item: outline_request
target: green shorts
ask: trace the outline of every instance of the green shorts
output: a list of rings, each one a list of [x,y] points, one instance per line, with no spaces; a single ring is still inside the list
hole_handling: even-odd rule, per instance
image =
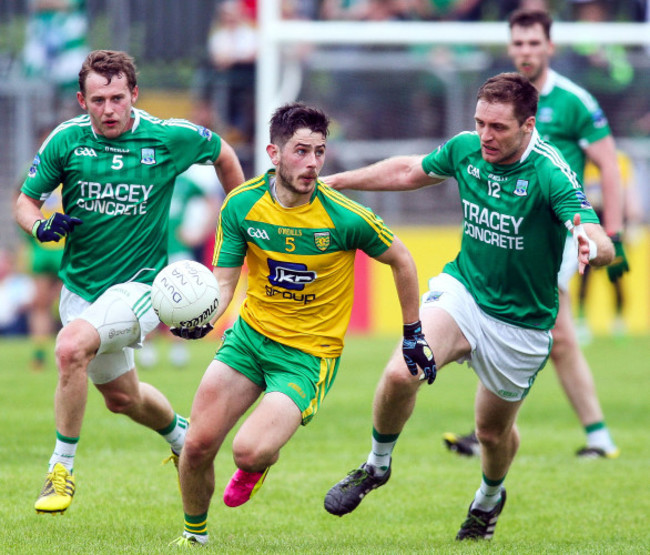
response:
[[[340,358],[321,358],[274,341],[256,331],[239,317],[233,326],[225,332],[223,342],[214,358],[233,368],[244,375],[267,392],[281,392],[291,398],[302,413],[302,425],[306,425],[315,415],[334,381],[338,370]]]
[[[60,268],[63,252],[63,248],[45,248],[36,243],[32,245],[31,254],[31,272],[38,275],[48,274],[57,275]]]

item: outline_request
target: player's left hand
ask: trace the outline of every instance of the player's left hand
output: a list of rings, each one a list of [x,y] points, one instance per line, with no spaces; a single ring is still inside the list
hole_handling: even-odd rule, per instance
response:
[[[174,335],[183,339],[192,339],[190,340],[200,339],[206,336],[209,332],[213,330],[213,326],[209,323],[203,326],[198,326],[190,328],[182,326],[180,327],[171,327],[170,332]]]
[[[610,237],[613,243],[615,250],[615,257],[611,264],[607,268],[608,277],[610,282],[614,283],[621,278],[624,273],[629,271],[629,266],[620,234],[616,234]]]
[[[409,371],[414,377],[419,373],[418,366],[422,369],[423,373],[421,379],[426,379],[429,385],[435,381],[437,373],[436,365],[432,351],[428,344],[422,331],[421,321],[404,325],[402,348],[403,356]]]
[[[584,274],[585,269],[591,259],[595,258],[597,251],[597,247],[595,242],[587,236],[583,226],[581,224],[580,214],[574,214],[573,225],[571,229],[573,238],[577,245],[578,267],[580,275]]]

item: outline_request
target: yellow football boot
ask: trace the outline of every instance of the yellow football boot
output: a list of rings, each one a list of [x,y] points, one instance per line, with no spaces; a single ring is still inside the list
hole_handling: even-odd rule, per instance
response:
[[[74,476],[60,463],[56,463],[52,471],[48,473],[41,493],[35,504],[35,509],[37,513],[46,513],[53,514],[58,513],[63,514],[71,504],[75,491],[75,483]]]

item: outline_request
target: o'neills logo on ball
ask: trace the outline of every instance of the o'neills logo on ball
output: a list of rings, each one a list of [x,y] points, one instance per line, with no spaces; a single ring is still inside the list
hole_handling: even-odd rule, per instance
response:
[[[201,314],[196,317],[189,320],[180,322],[180,326],[184,327],[191,328],[202,325],[208,321],[214,313],[217,308],[219,303],[218,299],[215,298],[209,307],[204,310]]]

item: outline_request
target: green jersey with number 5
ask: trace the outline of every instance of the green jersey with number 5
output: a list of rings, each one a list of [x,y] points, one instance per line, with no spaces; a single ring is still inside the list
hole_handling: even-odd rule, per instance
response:
[[[161,120],[134,108],[132,128],[115,139],[108,139],[94,132],[88,115],[83,115],[60,124],[40,147],[21,190],[29,197],[43,200],[61,183],[64,213],[84,221],[67,238],[59,275],[68,289],[89,301],[95,301],[110,285],[130,281],[151,283],[157,273],[167,262],[168,223],[171,198],[176,177],[194,163],[212,163],[218,158],[221,148],[221,139],[209,130],[186,121],[177,119]]]
[[[438,177],[454,176],[458,183],[464,221],[461,249],[456,259],[442,269],[462,282],[485,312],[498,319],[518,326],[547,330],[553,328],[558,308],[557,278],[567,231],[566,223],[572,221],[575,214],[580,213],[582,222],[598,223],[598,218],[587,200],[580,183],[557,149],[541,139],[534,130],[528,147],[518,162],[508,165],[493,165],[482,159],[479,136],[474,132],[464,132],[454,137],[424,158],[422,166],[427,174]]]

